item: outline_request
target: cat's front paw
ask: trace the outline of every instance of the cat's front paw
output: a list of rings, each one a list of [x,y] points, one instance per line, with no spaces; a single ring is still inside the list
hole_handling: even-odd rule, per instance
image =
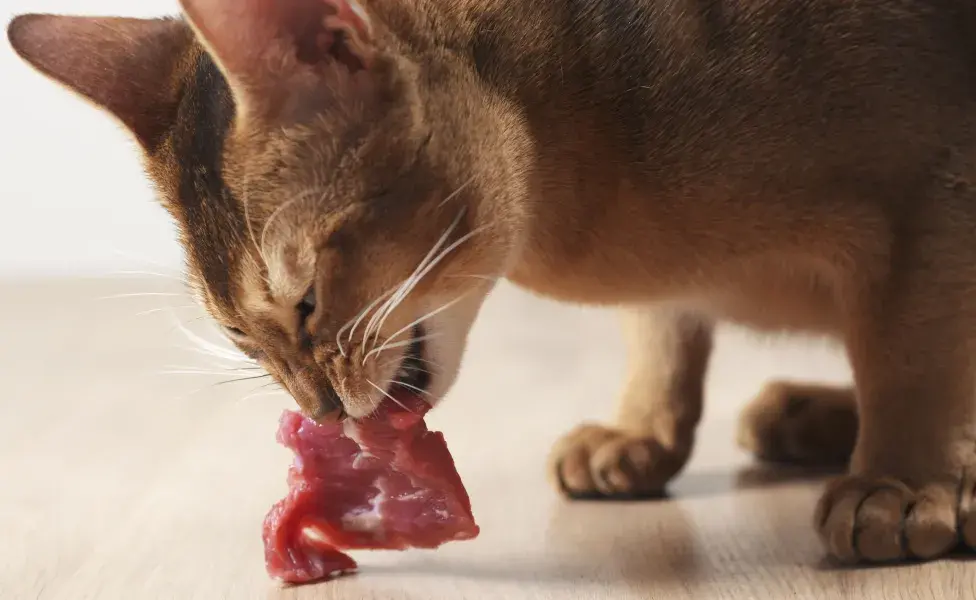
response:
[[[563,493],[572,498],[652,497],[661,495],[668,481],[679,471],[686,461],[689,451],[677,452],[666,449],[652,437],[644,437],[597,425],[582,425],[556,443],[550,456],[549,471],[554,483]]]
[[[897,479],[854,476],[843,477],[829,484],[818,505],[815,521],[819,536],[830,558],[845,564],[893,562],[910,559],[933,559],[945,554],[962,544],[976,550],[976,479],[971,472],[961,480],[930,483],[914,488]]]

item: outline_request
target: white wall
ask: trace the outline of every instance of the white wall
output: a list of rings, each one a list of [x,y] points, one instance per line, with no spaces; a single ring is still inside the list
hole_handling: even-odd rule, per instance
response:
[[[107,273],[121,270],[179,268],[182,259],[168,215],[156,205],[131,141],[110,118],[37,74],[19,60],[2,35],[0,43],[0,276]],[[172,15],[178,11],[176,0],[1,0],[0,19],[4,29],[11,16],[27,12],[153,16]]]

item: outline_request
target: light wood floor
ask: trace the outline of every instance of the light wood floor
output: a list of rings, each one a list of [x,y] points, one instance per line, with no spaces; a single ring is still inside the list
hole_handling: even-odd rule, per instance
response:
[[[548,304],[502,288],[489,304],[473,336],[463,377],[448,400],[429,419],[446,433],[483,531],[479,539],[429,552],[359,554],[361,575],[318,586],[282,591],[264,575],[259,525],[267,509],[283,492],[288,453],[274,444],[276,421],[288,398],[253,395],[262,381],[213,386],[234,375],[196,351],[177,323],[210,340],[219,340],[185,296],[103,297],[142,292],[179,293],[181,288],[160,279],[6,284],[0,287],[0,477],[0,599],[320,599],[366,600],[754,598],[948,599],[976,597],[976,562],[949,560],[928,565],[839,571],[825,565],[809,524],[820,483],[801,474],[759,469],[732,446],[735,412],[771,375],[845,380],[848,372],[836,355],[823,347],[752,342],[737,332],[723,334],[709,385],[710,401],[693,464],[675,485],[671,500],[642,503],[564,503],[546,486],[543,467],[549,443],[580,420],[608,416],[618,386],[623,356],[613,317],[607,314]],[[219,375],[173,374],[193,370],[221,370]]]

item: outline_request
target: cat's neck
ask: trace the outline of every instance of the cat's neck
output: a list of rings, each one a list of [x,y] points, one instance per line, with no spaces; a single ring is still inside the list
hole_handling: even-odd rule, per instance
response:
[[[396,35],[414,48],[433,53],[446,52],[468,65],[485,86],[517,106],[539,146],[555,150],[582,143],[594,149],[620,153],[623,163],[643,154],[644,147],[653,136],[647,121],[647,85],[656,79],[659,64],[650,29],[662,9],[649,0],[608,1],[604,0],[551,0],[544,2],[514,0],[370,0]]]
[[[436,48],[450,52],[469,63],[486,84],[532,110],[542,109],[544,104],[577,99],[586,102],[588,96],[595,94],[605,97],[619,95],[614,87],[634,88],[635,79],[644,79],[652,68],[649,24],[655,21],[654,13],[661,10],[647,0],[612,1],[600,0],[550,0],[544,3],[516,0],[371,0],[370,7],[376,6],[397,36],[415,48]],[[645,60],[635,60],[641,47]]]
[[[721,29],[702,27],[700,15],[689,14],[673,3],[648,0],[414,0],[408,12],[404,0],[371,0],[387,7],[397,36],[435,61],[439,55],[470,70],[486,91],[506,101],[490,103],[512,108],[519,126],[497,128],[516,139],[512,146],[531,149],[520,156],[525,195],[518,201],[526,243],[508,277],[517,283],[544,293],[561,293],[542,284],[550,268],[547,257],[560,255],[599,256],[610,246],[611,231],[650,232],[655,217],[644,198],[661,196],[691,180],[701,160],[689,155],[689,148],[702,147],[698,123],[688,111],[719,115],[723,96],[701,82],[711,75],[704,66],[723,59],[713,54],[710,36],[721,35]],[[653,241],[638,233],[620,248],[622,262],[640,245],[644,256],[654,256],[668,238]],[[670,218],[679,226],[687,216],[680,206]],[[598,280],[602,275],[595,271],[588,275]],[[709,159],[707,151],[696,155]]]

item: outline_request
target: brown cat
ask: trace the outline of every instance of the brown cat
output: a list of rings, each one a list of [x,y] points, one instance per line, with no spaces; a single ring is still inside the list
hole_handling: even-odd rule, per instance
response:
[[[807,463],[850,462],[850,474],[827,487],[815,524],[831,557],[847,562],[939,557],[959,545],[976,546],[976,4],[968,0],[544,0],[181,0],[189,21],[23,16],[10,23],[13,48],[35,67],[113,113],[138,138],[163,202],[181,226],[193,287],[235,344],[271,371],[307,413],[319,419],[367,416],[398,385],[438,401],[455,379],[469,327],[497,277],[566,301],[622,306],[632,350],[630,376],[614,426],[585,425],[556,444],[551,471],[571,496],[656,493],[681,469],[691,452],[715,321],[730,320],[760,329],[823,333],[844,341],[855,373],[855,392],[780,383],[769,388],[746,413],[741,441],[764,458]]]

